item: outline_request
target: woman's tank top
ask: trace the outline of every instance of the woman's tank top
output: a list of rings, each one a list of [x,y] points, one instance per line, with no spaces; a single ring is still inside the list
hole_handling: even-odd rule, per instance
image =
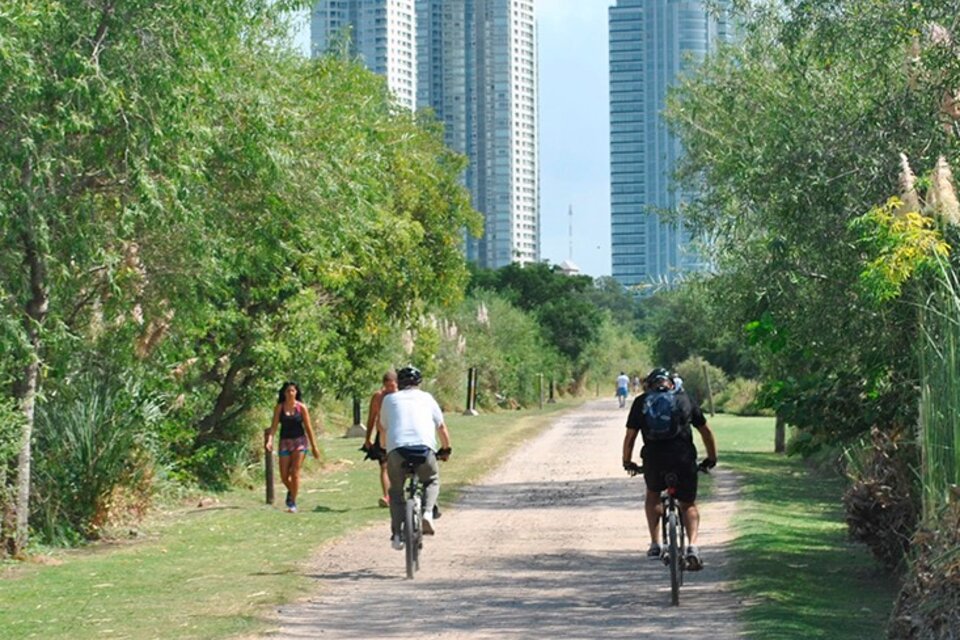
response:
[[[300,437],[305,435],[303,424],[302,405],[298,401],[295,406],[295,411],[293,415],[287,415],[282,405],[280,408],[280,439],[291,439]]]

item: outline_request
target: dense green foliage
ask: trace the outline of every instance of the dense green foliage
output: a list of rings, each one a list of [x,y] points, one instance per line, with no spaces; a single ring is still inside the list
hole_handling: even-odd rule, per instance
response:
[[[854,482],[845,500],[852,531],[861,539],[875,542],[877,555],[896,563],[916,518],[912,468],[921,470],[927,495],[940,493],[953,472],[956,442],[955,398],[947,398],[959,373],[950,353],[955,298],[937,293],[928,300],[930,266],[951,250],[929,215],[935,215],[951,241],[960,213],[949,165],[960,155],[960,40],[956,25],[957,3],[947,0],[909,3],[811,0],[734,2],[743,12],[743,41],[724,49],[683,82],[667,111],[687,150],[681,176],[700,190],[687,215],[694,225],[715,240],[715,261],[723,274],[714,287],[734,327],[742,328],[759,351],[766,401],[801,431],[794,448],[805,452],[844,445],[869,449],[849,459],[870,459],[872,463],[852,470]],[[919,614],[950,608],[956,598],[942,598],[949,574],[925,574],[932,584],[909,593],[900,608],[918,615],[890,632],[893,637],[939,637],[944,620]],[[931,428],[948,452],[931,468],[931,444],[920,439],[920,446],[872,447],[871,442],[914,441],[918,416],[924,438]],[[917,567],[938,566],[926,554],[923,532],[913,540],[921,549]],[[925,343],[927,351],[918,359],[917,345]],[[947,516],[936,526],[954,526]],[[923,600],[938,593],[936,603]]]
[[[0,319],[2,407],[18,404],[23,416],[18,459],[4,458],[4,523],[26,516],[32,445],[52,447],[68,412],[104,453],[119,444],[100,430],[104,399],[132,381],[163,410],[150,429],[154,444],[145,449],[169,476],[220,484],[245,450],[250,433],[243,416],[255,404],[268,403],[280,379],[294,377],[322,392],[349,392],[358,371],[366,372],[387,341],[391,325],[419,318],[424,309],[457,303],[468,275],[460,249],[464,229],[476,231],[479,220],[459,179],[464,160],[444,147],[439,127],[396,108],[383,80],[349,59],[303,60],[285,44],[287,10],[298,3],[244,0],[238,2],[184,3],[158,10],[152,2],[104,3],[98,10],[82,3],[14,2],[0,16],[0,246]],[[97,371],[85,397],[74,388],[79,372]],[[17,551],[25,535],[4,529],[8,550]],[[84,522],[68,522],[87,533],[97,506]],[[38,469],[54,488],[52,467]],[[44,417],[33,432],[35,406]]]
[[[545,264],[534,264],[523,266],[515,264],[496,270],[474,270],[471,287],[496,291],[521,309],[533,312],[543,329],[545,339],[572,362],[576,362],[587,344],[596,339],[601,317],[599,311],[589,300],[585,294],[592,286],[592,279],[586,276],[565,276],[558,268]]]
[[[233,470],[246,465],[281,380],[296,379],[317,407],[366,395],[385,368],[412,361],[422,367],[447,407],[463,406],[465,370],[476,365],[480,373],[479,401],[483,407],[528,407],[540,397],[540,376],[573,390],[587,375],[614,376],[613,368],[645,359],[644,347],[628,327],[638,317],[633,299],[612,281],[596,287],[589,277],[569,278],[545,265],[516,266],[474,277],[469,298],[464,300],[469,274],[461,249],[464,233],[479,233],[480,221],[460,180],[466,161],[443,146],[441,126],[426,114],[411,114],[395,104],[383,79],[343,56],[306,61],[288,44],[286,16],[306,2],[253,0],[183,3],[160,10],[149,1],[94,4],[15,0],[0,11],[0,352],[0,503],[6,552],[17,554],[25,542],[27,521],[49,541],[96,537],[115,511],[142,509],[156,480],[225,487]]]
[[[908,423],[915,418],[913,382],[918,378],[912,348],[915,314],[907,305],[879,305],[860,279],[867,256],[859,253],[860,232],[850,223],[896,192],[897,155],[904,151],[919,167],[930,167],[938,155],[955,148],[956,139],[941,127],[940,99],[957,78],[957,61],[941,60],[946,54],[920,34],[930,33],[929,22],[945,15],[949,3],[812,2],[750,3],[742,45],[723,50],[681,86],[668,110],[687,152],[683,175],[699,185],[701,196],[686,213],[696,226],[716,240],[716,261],[725,275],[715,284],[725,313],[737,330],[747,329],[750,341],[761,347],[770,403],[790,421],[815,435],[814,445],[858,436],[874,424]],[[913,41],[918,41],[918,64],[909,56]]]

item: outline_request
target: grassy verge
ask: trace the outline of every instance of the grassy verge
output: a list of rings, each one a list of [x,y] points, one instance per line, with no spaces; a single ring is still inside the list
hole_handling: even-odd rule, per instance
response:
[[[718,437],[721,461],[739,474],[743,500],[733,550],[737,588],[748,605],[743,613],[749,637],[780,640],[822,638],[841,640],[885,637],[884,629],[897,591],[897,578],[881,570],[862,545],[848,541],[840,499],[844,486],[842,479],[827,472],[812,471],[797,459],[773,454],[773,419],[718,416],[710,421]]]
[[[323,443],[327,465],[323,470],[312,460],[306,466],[299,515],[282,513],[283,486],[277,483],[278,506],[264,505],[262,484],[220,495],[212,505],[177,509],[153,516],[136,540],[53,554],[41,563],[8,566],[0,576],[0,637],[9,640],[24,638],[214,638],[253,633],[263,628],[262,614],[269,606],[289,601],[306,591],[310,583],[301,571],[305,560],[323,544],[359,526],[387,520],[387,511],[376,507],[380,491],[376,465],[361,461],[358,439],[326,437]],[[562,402],[539,410],[471,417],[448,415],[455,455],[442,469],[444,483],[441,500],[451,500],[456,490],[489,470],[501,457],[539,431],[557,411],[571,406]]]

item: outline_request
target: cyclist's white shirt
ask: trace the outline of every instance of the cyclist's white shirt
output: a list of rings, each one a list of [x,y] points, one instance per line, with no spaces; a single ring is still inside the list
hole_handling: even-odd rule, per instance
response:
[[[432,451],[437,451],[436,430],[444,421],[441,409],[431,394],[416,388],[408,388],[385,396],[382,402],[380,420],[386,432],[386,450],[389,452],[400,447],[427,445]]]

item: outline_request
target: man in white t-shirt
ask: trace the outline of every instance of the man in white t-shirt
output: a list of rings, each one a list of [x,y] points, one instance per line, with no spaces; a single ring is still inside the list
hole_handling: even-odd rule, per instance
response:
[[[624,407],[626,402],[630,380],[628,376],[623,372],[621,371],[619,376],[617,377],[616,386],[616,393],[620,408]]]
[[[450,438],[441,409],[432,395],[418,388],[422,380],[422,373],[414,367],[404,367],[397,372],[398,391],[383,398],[377,427],[380,431],[380,441],[385,443],[387,454],[387,469],[390,482],[391,540],[394,549],[399,550],[403,548],[401,530],[405,512],[405,498],[403,493],[405,474],[404,464],[407,459],[416,463],[415,473],[424,487],[424,510],[422,524],[424,534],[434,534],[433,509],[436,504],[440,488],[438,458],[445,461],[451,453]],[[437,449],[437,434],[439,434],[442,447]]]

